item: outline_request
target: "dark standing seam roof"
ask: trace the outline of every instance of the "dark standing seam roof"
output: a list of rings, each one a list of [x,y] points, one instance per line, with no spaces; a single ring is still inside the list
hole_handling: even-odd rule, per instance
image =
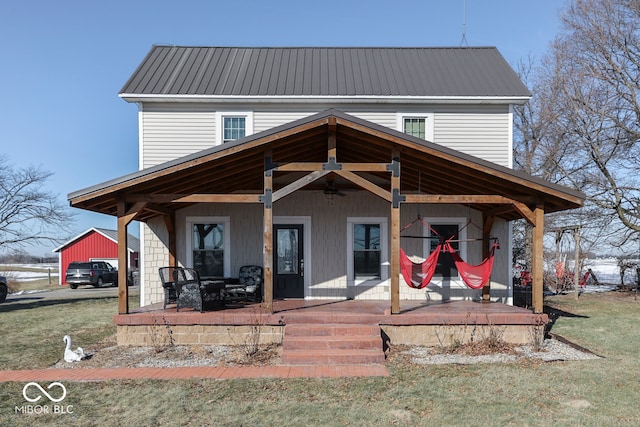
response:
[[[468,48],[334,48],[330,47],[298,48],[187,47],[173,46],[154,46],[120,92],[124,95],[272,96],[402,96],[433,97],[529,97],[530,93],[496,48],[490,47]]]

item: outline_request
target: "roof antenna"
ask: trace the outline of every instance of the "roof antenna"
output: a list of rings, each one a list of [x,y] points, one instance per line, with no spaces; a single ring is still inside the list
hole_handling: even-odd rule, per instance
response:
[[[463,0],[463,17],[462,34],[462,38],[460,43],[460,47],[469,47],[469,45],[466,38],[466,0]]]

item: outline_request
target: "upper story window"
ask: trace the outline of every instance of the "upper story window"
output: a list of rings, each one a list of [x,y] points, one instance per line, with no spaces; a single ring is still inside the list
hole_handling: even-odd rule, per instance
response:
[[[406,117],[403,120],[403,132],[410,135],[423,139],[426,139],[426,118]]]
[[[434,138],[433,119],[433,114],[429,113],[398,113],[397,120],[398,129],[403,132],[418,138],[433,142]]]
[[[216,112],[217,122],[217,138],[218,144],[222,143],[226,143],[243,138],[253,133],[253,112]]]
[[[246,133],[246,117],[223,117],[223,143],[245,137]]]

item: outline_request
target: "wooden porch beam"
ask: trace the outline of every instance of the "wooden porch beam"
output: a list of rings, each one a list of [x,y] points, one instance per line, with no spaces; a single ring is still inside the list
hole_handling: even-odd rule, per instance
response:
[[[544,223],[544,208],[542,204],[538,204],[534,211],[535,224],[533,228],[533,237],[532,276],[532,304],[534,313],[543,313],[543,253]]]
[[[314,162],[292,162],[280,165],[275,169],[279,172],[309,172],[326,170],[326,163]],[[387,163],[339,163],[340,167],[340,170],[358,172],[389,172],[389,167]]]
[[[319,179],[323,177],[332,172],[332,171],[327,170],[325,171],[314,171],[292,183],[274,192],[272,196],[272,203],[294,192]]]
[[[327,158],[329,162],[332,158],[335,161],[337,157],[337,147],[336,132],[337,128],[336,123],[336,117],[329,117],[328,125],[327,146]]]
[[[259,203],[261,194],[233,194],[195,194],[184,196],[171,201],[174,203]]]
[[[384,190],[384,189],[352,172],[348,171],[337,170],[333,171],[333,172],[342,177],[357,185],[379,197],[389,202],[392,202],[392,193],[389,191]]]
[[[514,201],[513,205],[523,217],[530,225],[536,226],[537,219],[534,211],[533,211],[525,204],[520,202]]]
[[[471,204],[510,204],[521,203],[503,196],[495,195],[439,195],[417,194],[404,194],[407,203],[432,203]]]

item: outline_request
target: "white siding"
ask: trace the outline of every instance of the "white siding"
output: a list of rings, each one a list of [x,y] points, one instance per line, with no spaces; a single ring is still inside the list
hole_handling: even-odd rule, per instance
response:
[[[390,105],[370,106],[350,105],[340,107],[345,112],[359,118],[397,130],[397,112],[434,113],[434,142],[504,166],[510,166],[511,150],[511,117],[507,106],[454,106],[438,105],[427,108],[403,105],[394,106]],[[211,104],[145,104],[141,114],[142,164],[145,168],[208,148],[216,144],[216,110],[219,106]],[[307,106],[303,109],[296,109],[296,105],[284,105],[277,108],[270,106],[255,106],[252,133],[256,133],[306,117],[326,109],[328,105]],[[225,110],[235,107],[224,105]]]
[[[511,165],[510,159],[512,154],[510,148],[511,144],[510,125],[511,115],[507,111],[500,113],[496,112],[490,113],[455,112],[445,113],[436,113],[434,119],[435,123],[434,136],[435,142],[456,150],[508,167]]]
[[[168,105],[168,106],[157,105],[145,106],[142,112],[142,130],[141,135],[143,139],[142,164],[144,168],[149,167],[209,148],[214,144],[216,127],[215,111],[206,108],[195,106],[188,107]]]

